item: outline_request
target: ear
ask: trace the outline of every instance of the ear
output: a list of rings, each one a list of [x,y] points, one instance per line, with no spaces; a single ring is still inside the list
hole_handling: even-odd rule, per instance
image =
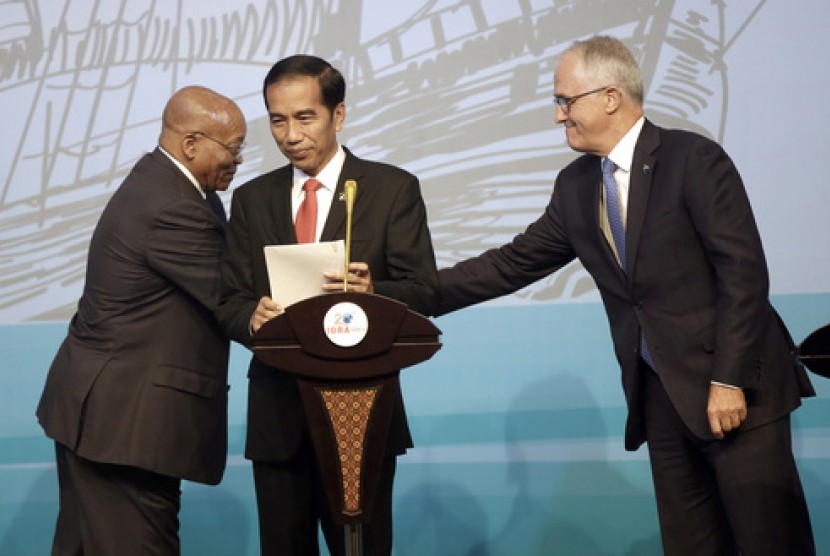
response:
[[[195,134],[189,133],[182,136],[179,145],[183,156],[189,161],[193,160],[196,156],[198,149],[197,144],[198,142]]]
[[[335,128],[337,132],[341,132],[346,115],[346,105],[342,102],[335,107],[333,116],[334,118]]]
[[[605,110],[608,115],[612,114],[619,110],[622,104],[622,94],[621,90],[614,86],[610,86],[605,92]]]

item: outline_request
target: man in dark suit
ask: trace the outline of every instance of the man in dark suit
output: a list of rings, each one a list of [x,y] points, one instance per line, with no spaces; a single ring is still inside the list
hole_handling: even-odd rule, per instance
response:
[[[560,171],[550,203],[539,218],[508,244],[440,271],[441,314],[514,291],[555,271],[577,257],[596,282],[607,312],[628,406],[624,445],[631,451],[648,442],[664,548],[667,555],[802,555],[814,553],[811,526],[790,443],[790,412],[800,404],[800,397],[815,394],[803,369],[796,362],[789,337],[768,300],[768,273],[759,235],[742,181],[730,159],[716,143],[693,133],[658,128],[642,116],[643,80],[633,56],[621,42],[604,36],[576,43],[562,57],[553,76],[557,123],[563,123],[569,146],[585,154]]]
[[[165,107],[158,148],[141,158],[110,199],[101,216],[90,243],[85,286],[67,335],[51,366],[36,414],[47,435],[55,441],[60,493],[60,508],[52,555],[179,555],[178,522],[181,479],[217,485],[224,471],[227,447],[227,369],[229,345],[214,316],[220,300],[221,253],[224,243],[225,214],[215,190],[226,190],[239,164],[247,124],[235,102],[203,87],[186,87],[172,96]]]
[[[262,246],[298,243],[293,220],[310,198],[316,199],[317,214],[304,242],[331,241],[345,237],[346,209],[343,198],[345,180],[355,180],[358,185],[354,208],[351,255],[349,291],[372,292],[402,301],[415,311],[426,313],[434,309],[437,275],[425,208],[417,178],[400,168],[357,158],[337,142],[345,117],[345,83],[340,72],[318,57],[298,55],[277,62],[265,78],[263,91],[273,137],[290,164],[245,183],[234,192],[223,273],[226,290],[220,317],[229,337],[245,345],[264,322],[281,314],[284,309],[271,296]],[[318,554],[317,527],[321,522],[331,554],[344,553],[343,529],[334,525],[325,498],[295,377],[252,358],[249,370],[248,427],[245,456],[253,461],[262,554],[283,556]],[[398,385],[377,498],[370,522],[363,530],[364,551],[372,555],[390,554],[392,543],[392,489],[396,458],[412,445],[401,393]],[[319,277],[325,290],[343,291],[342,271]],[[304,191],[305,183],[316,183],[314,193]]]

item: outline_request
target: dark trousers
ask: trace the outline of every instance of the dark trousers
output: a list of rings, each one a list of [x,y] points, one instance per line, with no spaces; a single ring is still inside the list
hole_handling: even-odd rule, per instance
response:
[[[60,506],[52,552],[53,556],[175,556],[180,555],[178,514],[180,506],[180,480],[133,467],[98,463],[80,457],[63,445],[56,443],[56,458],[58,475]]]
[[[258,511],[261,551],[262,556],[319,556],[318,523],[321,527],[330,553],[334,556],[345,555],[345,531],[343,526],[333,521],[323,487],[314,452],[310,445],[305,444],[296,457],[287,462],[252,462]],[[396,465],[396,457],[388,457],[384,462],[373,512],[368,523],[362,526],[363,549],[365,556],[389,556],[392,548],[392,489]]]
[[[813,556],[815,549],[809,515],[791,447],[790,416],[753,429],[732,431],[723,440],[704,441],[697,438],[685,427],[671,403],[657,375],[649,370],[644,370],[644,415],[664,551],[667,556]]]

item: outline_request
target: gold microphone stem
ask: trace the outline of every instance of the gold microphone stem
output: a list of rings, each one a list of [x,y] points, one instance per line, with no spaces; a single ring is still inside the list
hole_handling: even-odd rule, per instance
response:
[[[345,181],[345,191],[347,215],[346,229],[345,246],[344,266],[343,287],[344,292],[348,292],[348,278],[350,262],[351,239],[352,223],[352,217],[355,194],[357,185],[354,179]]]
[[[347,213],[347,224],[345,244],[344,270],[343,283],[343,290],[344,292],[348,291],[348,277],[350,262],[351,225],[352,215],[350,210]]]

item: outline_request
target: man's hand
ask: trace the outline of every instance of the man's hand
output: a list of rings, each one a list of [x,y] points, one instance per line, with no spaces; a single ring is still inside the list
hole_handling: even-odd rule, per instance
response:
[[[263,296],[260,300],[250,320],[249,325],[252,334],[258,331],[264,323],[278,316],[284,312],[284,308],[267,296]]]
[[[723,439],[726,433],[738,428],[747,417],[747,407],[744,392],[740,389],[711,383],[707,411],[707,415],[712,432],[717,439]]]
[[[347,291],[354,292],[374,293],[370,269],[367,264],[362,262],[352,262],[349,266],[349,272],[347,282]],[[324,273],[325,281],[323,285],[323,289],[328,292],[333,292],[344,291],[342,271],[328,271]]]

